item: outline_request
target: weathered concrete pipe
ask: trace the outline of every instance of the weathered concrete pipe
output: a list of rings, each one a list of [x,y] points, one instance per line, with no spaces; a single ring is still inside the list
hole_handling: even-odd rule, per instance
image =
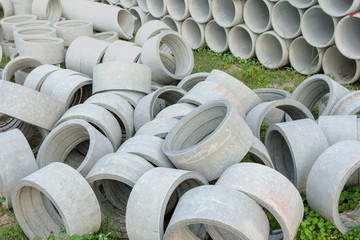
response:
[[[196,84],[200,82],[205,81],[209,74],[210,73],[204,72],[200,72],[202,73],[198,73],[192,74],[183,79],[179,82],[177,86],[187,91],[191,90]]]
[[[299,9],[305,9],[309,8],[314,5],[317,4],[318,0],[288,0],[290,4]]]
[[[329,15],[331,16],[338,17],[342,17],[360,10],[360,1],[358,0],[349,0],[340,2],[335,0],[318,0],[318,3],[323,10],[325,12]]]
[[[165,139],[169,132],[178,124],[179,120],[174,118],[157,118],[159,119],[154,119],[151,121],[145,124],[136,132],[135,136],[147,135],[159,137],[163,139]]]
[[[155,119],[168,118],[182,119],[185,116],[194,110],[196,107],[195,105],[186,103],[176,103],[176,104],[169,106],[162,110],[156,115]]]
[[[36,15],[38,19],[42,20],[46,20],[46,19],[53,23],[57,22],[60,20],[62,13],[62,9],[61,0],[33,0],[32,3],[32,11],[31,9],[32,14]]]
[[[141,26],[145,24],[146,20],[146,14],[142,11],[140,7],[136,6],[130,8],[129,11],[133,16],[137,18],[135,21],[134,26],[134,32],[137,32],[140,28]]]
[[[4,39],[7,40],[13,41],[14,39],[12,26],[18,23],[30,22],[36,20],[36,15],[24,14],[22,15],[17,15],[3,18],[0,22]]]
[[[271,29],[272,29],[271,18],[271,14],[274,3],[272,3],[266,0],[247,0],[245,3],[243,13],[244,17],[244,21],[247,26],[252,32],[260,34]]]
[[[1,7],[3,12],[3,16],[6,17],[14,15],[14,8],[12,2],[7,0],[1,0],[0,3],[0,7]]]
[[[35,58],[30,56],[23,56],[21,57],[17,57],[8,62],[4,68],[2,72],[2,76],[1,79],[5,81],[10,81],[11,79],[14,75],[16,71],[28,68],[36,68],[46,63],[40,59]]]
[[[63,38],[64,39],[64,43],[66,47],[70,45],[75,39],[81,36],[85,36],[92,37],[93,35],[93,26],[91,22],[90,21],[80,20],[64,20],[66,21],[61,21],[54,23],[53,27],[56,29],[56,33],[59,38]]]
[[[145,0],[137,0],[137,3],[141,10],[146,13],[149,13],[149,10],[147,5],[147,1]]]
[[[14,12],[15,15],[27,14],[31,14],[32,6],[32,4],[33,0],[11,0],[12,4],[13,4]]]
[[[246,25],[247,24],[242,24],[234,26],[231,30],[230,30],[228,38],[228,42],[229,48],[231,52],[235,57],[239,57],[243,59],[247,59],[251,58],[255,56],[255,47],[257,39],[259,35],[252,32]]]
[[[189,9],[189,0],[168,0],[166,4],[168,13],[174,20],[178,21],[182,21],[189,17],[190,16]]]
[[[171,29],[181,34],[182,32],[182,21],[178,21],[173,18],[169,15],[164,16],[161,20],[162,21],[168,25]]]
[[[205,28],[205,40],[209,48],[214,52],[221,53],[227,51],[229,47],[228,42],[229,28],[224,28],[218,25],[216,21],[212,20],[213,21],[208,22]]]
[[[360,28],[360,15],[358,14],[353,14],[353,15],[346,17],[343,18],[338,24],[335,31],[335,42],[337,47],[342,54],[347,57],[351,59],[360,59],[360,54],[358,50],[360,45],[360,41],[358,35],[356,34]]]
[[[189,0],[189,11],[191,16],[196,22],[201,23],[206,23],[212,19],[213,18],[212,13],[212,0]]]
[[[212,8],[211,8],[214,19],[220,27],[227,28],[232,27],[242,22],[243,20],[243,7],[245,3],[245,1],[241,0],[232,0],[226,1],[216,0],[212,0]]]
[[[205,43],[205,24],[198,23],[192,18],[188,18],[183,22],[182,27],[182,35],[190,45],[192,49],[197,49],[204,45]]]
[[[346,95],[337,102],[333,107],[331,111],[330,115],[354,115],[360,112],[360,91],[355,91]]]
[[[169,1],[163,0],[146,0],[146,3],[150,14],[156,18],[160,18],[166,15],[167,13],[167,2]]]
[[[163,31],[170,30],[170,27],[163,22],[159,20],[150,20],[152,21],[147,21],[145,24],[140,27],[135,37],[135,38],[134,42],[139,45],[142,46],[144,45],[147,40]]]

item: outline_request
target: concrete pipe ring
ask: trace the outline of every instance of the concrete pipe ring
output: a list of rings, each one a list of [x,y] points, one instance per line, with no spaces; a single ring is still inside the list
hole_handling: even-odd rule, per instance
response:
[[[179,120],[191,112],[196,108],[196,106],[191,104],[185,103],[176,103],[176,104],[169,106],[162,110],[156,115],[155,119],[168,118],[174,118]]]
[[[56,30],[58,38],[63,38],[65,46],[70,46],[70,45],[75,39],[79,37],[84,36],[92,37],[93,35],[93,26],[91,22],[90,21],[80,20],[64,20],[66,21],[61,21],[54,24],[53,26]]]
[[[229,28],[241,23],[243,20],[243,7],[246,1],[238,0],[223,1],[219,0],[212,0],[212,12],[214,19],[218,25],[224,28]]]
[[[5,40],[8,40],[13,41],[14,39],[12,26],[15,24],[19,23],[28,22],[36,20],[36,16],[28,14],[25,14],[21,15],[17,15],[3,18],[0,22],[1,28],[2,28],[2,32]]]
[[[205,44],[205,29],[206,25],[204,24],[198,23],[192,18],[188,18],[183,22],[181,31],[182,35],[191,47],[193,50],[197,49],[201,47]]]
[[[191,16],[196,22],[201,23],[206,23],[212,19],[213,18],[212,13],[212,0],[189,0],[189,12]]]
[[[131,91],[122,90],[119,90],[115,91],[105,91],[109,93],[113,93],[118,95],[125,99],[126,101],[130,103],[133,108],[135,109],[136,106],[143,97],[145,97],[145,94]]]
[[[360,24],[360,18],[359,14],[355,14],[348,17],[345,17],[339,21],[338,25],[336,26],[335,33],[335,42],[338,49],[345,57],[352,59],[360,59],[360,54],[356,51],[358,46],[360,45],[360,42],[357,37],[353,36],[354,30],[354,28],[356,32],[358,28],[359,30]]]
[[[224,28],[218,25],[215,20],[210,20],[212,21],[208,22],[205,28],[205,40],[209,48],[213,51],[218,53],[222,53],[227,51],[229,47],[228,42],[229,28]]]
[[[20,42],[19,39],[25,37],[35,37],[33,36],[42,37],[56,37],[56,29],[52,27],[43,26],[41,27],[34,27],[22,28],[15,30],[13,34],[14,36],[14,40],[16,47],[17,52],[19,52],[19,46]]]
[[[287,240],[294,239],[298,227],[303,219],[304,209],[303,202],[301,196],[293,184],[285,177],[280,173],[273,169],[259,164],[249,163],[239,163],[227,169],[216,183],[217,186],[224,186],[233,188],[244,193],[254,200],[263,207],[267,209],[276,219],[280,225],[284,235],[284,239]]]
[[[34,0],[11,0],[12,4],[13,4],[14,12],[15,15],[27,14],[31,14],[32,2]]]
[[[174,19],[169,15],[164,16],[161,20],[162,21],[168,25],[171,29],[179,33],[180,34],[182,34],[182,23],[183,23],[182,21],[178,21]]]
[[[174,118],[158,118],[160,119],[155,119],[149,122],[144,125],[136,132],[135,136],[146,135],[154,136],[159,137],[165,139],[169,132],[178,124],[179,120]]]
[[[167,136],[163,147],[163,151],[177,168],[201,172],[209,181],[220,177],[226,168],[241,161],[252,145],[252,133],[246,123],[228,100],[215,100],[199,107],[183,118]],[[221,148],[223,151],[216,151]],[[231,131],[231,136],[227,133]]]
[[[178,21],[182,21],[190,17],[189,8],[189,1],[187,0],[168,0],[167,3],[167,10],[169,14],[174,20]]]
[[[256,41],[259,35],[254,33],[244,24],[234,26],[229,33],[228,40],[229,48],[231,52],[235,57],[239,57],[242,59],[249,59],[255,57],[255,49]]]
[[[102,63],[116,61],[116,59],[124,53],[128,49],[134,47],[139,47],[138,45],[131,42],[126,41],[122,40],[118,40],[116,41],[111,43],[108,47],[104,55]],[[133,51],[135,50],[133,49],[132,49]]]
[[[75,170],[65,164],[59,163],[53,163],[20,180],[13,195],[13,207],[17,221],[23,230],[27,237],[31,239],[37,237],[46,239],[51,234],[60,235],[61,228],[65,229],[68,235],[72,235],[76,234],[81,235],[97,232],[101,224],[101,212],[99,204],[93,191],[86,180]],[[69,196],[73,200],[69,202]],[[44,223],[39,225],[39,222]]]
[[[49,75],[56,71],[60,70],[60,68],[52,65],[45,64],[35,68],[35,69],[32,70],[26,78],[24,82],[24,86],[31,88],[37,91],[40,91],[40,89],[43,83]]]
[[[141,176],[136,183],[130,195],[127,206],[126,211],[127,216],[126,221],[127,232],[130,239],[140,239],[147,238],[155,240],[163,239],[165,214],[168,205],[172,198],[176,199],[192,188],[207,184],[207,180],[199,173],[181,170],[164,168],[155,168],[148,171]],[[148,193],[147,197],[143,196]]]
[[[134,32],[136,32],[136,34],[143,24],[144,25],[146,22],[146,14],[140,7],[136,6],[129,8],[129,11],[133,16],[137,18],[135,21],[134,25]]]
[[[103,32],[94,34],[93,37],[94,38],[99,40],[103,40],[104,41],[109,42],[111,43],[119,40],[118,35],[116,32],[109,31],[107,32]]]
[[[117,153],[131,153],[143,158],[152,164],[159,167],[174,168],[174,166],[163,152],[162,147],[164,140],[158,137],[145,135],[140,136],[136,136],[131,138],[124,142],[121,146],[117,151]]]
[[[259,34],[268,31],[273,28],[272,27],[271,18],[271,14],[274,3],[268,1],[258,0],[247,0],[243,8],[243,15],[244,21],[247,27],[253,32]]]
[[[319,7],[320,6],[323,10],[323,11],[327,13],[328,15],[336,17],[342,17],[360,10],[360,1],[358,0],[352,0],[344,2],[341,3],[333,0],[328,0],[326,1],[322,0],[318,0]]]
[[[317,4],[318,0],[288,0],[290,4],[299,9],[305,9],[309,8],[314,5]]]
[[[143,46],[147,40],[158,34],[163,31],[170,30],[170,27],[166,24],[163,22],[159,20],[152,20],[145,23],[145,24],[140,27],[135,37],[135,43],[141,46]]]
[[[24,56],[20,57],[17,57],[8,62],[2,72],[2,80],[6,81],[10,81],[11,79],[14,75],[17,70],[19,70],[27,68],[35,68],[40,66],[46,64],[43,60],[39,59],[29,56]]]
[[[191,90],[196,84],[200,82],[205,81],[209,74],[210,73],[204,72],[200,72],[202,73],[198,73],[192,74],[188,76],[183,79],[178,83],[177,87],[179,87],[187,91]]]
[[[45,20],[47,19],[53,23],[57,22],[59,21],[61,17],[62,11],[61,1],[59,0],[33,0],[32,5],[32,14],[37,16],[38,19]]]
[[[14,8],[11,2],[11,1],[6,0],[2,0],[0,1],[0,5],[1,7],[3,12],[3,16],[6,17],[13,16],[14,14]]]
[[[42,27],[51,27],[52,23],[50,21],[46,20],[34,20],[32,21],[26,22],[22,22],[12,25],[13,32],[14,32],[19,29],[25,28]]]
[[[268,151],[263,143],[257,137],[253,136],[253,141],[250,149],[249,152],[251,155],[252,161],[259,164],[262,164],[271,168],[275,168]]]
[[[156,18],[160,18],[166,15],[167,13],[167,2],[169,1],[161,0],[146,0],[146,3],[150,14]]]
[[[355,92],[350,93],[339,100],[334,106],[331,111],[330,115],[357,115],[360,111],[360,91],[353,91]]]

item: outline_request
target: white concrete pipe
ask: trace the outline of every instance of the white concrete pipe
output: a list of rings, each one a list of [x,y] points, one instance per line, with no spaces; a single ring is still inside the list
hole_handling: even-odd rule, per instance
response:
[[[295,70],[301,74],[305,75],[309,75],[320,71],[322,67],[322,61],[324,53],[324,48],[317,48],[312,46],[302,37],[297,37],[291,44],[289,49],[290,53],[289,57],[291,65]]]
[[[13,5],[15,15],[24,14],[31,14],[32,6],[32,4],[33,0],[11,0],[11,1]]]
[[[137,18],[135,21],[134,26],[134,32],[137,32],[142,25],[145,24],[146,20],[146,14],[140,8],[136,6],[129,9],[129,11],[133,16]]]
[[[32,5],[32,14],[36,15],[38,19],[43,20],[47,20],[47,19],[53,23],[54,23],[60,20],[62,12],[61,1],[59,0],[33,0]]]
[[[92,37],[93,35],[93,26],[91,22],[90,21],[80,20],[64,20],[66,21],[61,21],[54,24],[53,26],[56,30],[56,33],[59,38],[63,38],[64,39],[64,43],[66,47],[70,45],[75,39],[81,36],[87,36]]]
[[[291,44],[291,40],[286,40],[280,37],[273,31],[269,31],[260,35],[256,43],[256,52],[258,59],[261,63],[263,65],[267,68],[273,69],[282,67],[289,64],[289,45]]]
[[[307,10],[304,14],[301,21],[301,29],[303,36],[308,43],[312,46],[322,48],[327,47],[334,44],[334,35],[336,26],[339,20],[338,18],[332,17],[327,14],[322,10],[320,6],[316,5]]]
[[[6,17],[14,15],[14,8],[12,3],[10,2],[12,1],[4,0],[0,0],[0,8],[1,8],[3,12],[3,16]]]
[[[360,49],[360,38],[359,34],[360,32],[360,14],[355,14],[355,15],[343,18],[338,24],[335,31],[335,39],[336,45],[339,51],[345,56],[352,59],[360,59],[360,52],[357,50]]]
[[[225,1],[221,0],[213,0],[212,3],[212,12],[214,19],[217,23],[220,26],[224,28],[232,27],[242,22],[243,20],[243,6],[245,2],[241,0],[229,0]]]
[[[109,42],[111,43],[116,41],[119,40],[118,35],[116,32],[110,31],[109,32],[105,32],[97,33],[93,35],[93,38],[100,40],[107,41],[105,42]]]
[[[137,3],[141,10],[146,13],[149,13],[149,10],[147,5],[147,1],[145,0],[137,0]]]
[[[189,17],[190,16],[189,9],[189,5],[188,1],[190,0],[168,0],[167,3],[167,9],[169,14],[174,20],[178,21],[182,21]]]
[[[24,28],[18,29],[13,32],[14,40],[17,51],[18,53],[19,51],[19,39],[25,37],[56,37],[56,30],[55,28],[43,26],[44,27],[34,27]]]
[[[158,20],[158,18],[154,17],[151,13],[147,13],[146,17],[146,21],[144,22],[148,22],[154,20]]]
[[[181,34],[182,32],[182,21],[178,21],[173,18],[169,15],[164,16],[161,20],[162,21],[168,25],[171,29]]]
[[[266,0],[247,0],[244,6],[243,15],[244,21],[248,28],[253,32],[261,34],[262,33],[271,29],[272,28],[271,19],[271,15],[272,9],[274,4]]]
[[[121,6],[127,9],[134,7],[137,5],[137,0],[120,0],[119,2]]]
[[[259,35],[252,32],[246,25],[247,24],[242,24],[234,27],[230,30],[228,38],[228,42],[229,48],[231,52],[235,57],[239,57],[243,59],[247,59],[251,58],[255,56],[255,47],[257,39]]]
[[[3,36],[5,40],[9,40],[14,41],[13,32],[12,26],[18,23],[31,22],[35,20],[36,20],[36,16],[27,14],[23,14],[25,15],[17,15],[4,18],[0,21]]]
[[[342,17],[349,14],[356,12],[360,10],[360,0],[344,0],[340,1],[336,0],[318,0],[318,2],[323,11],[327,13],[328,15],[336,17]]]
[[[192,49],[197,49],[204,45],[205,43],[205,24],[198,23],[192,18],[188,18],[183,22],[182,29],[182,35],[190,45]]]
[[[299,9],[305,9],[309,8],[314,5],[317,4],[318,0],[288,0],[289,3],[295,7]]]
[[[214,52],[221,53],[227,51],[229,47],[228,42],[229,28],[224,28],[218,25],[216,21],[212,20],[213,21],[208,22],[205,29],[205,40],[209,48]]]
[[[336,81],[342,84],[348,84],[356,82],[360,76],[360,60],[356,60],[350,59],[342,55],[339,51],[336,46],[332,46],[326,50],[324,54],[322,63],[323,69],[325,74],[329,74],[335,77]]]
[[[206,23],[212,19],[213,18],[212,13],[211,6],[212,8],[212,0],[189,0],[189,11],[191,16],[196,22],[201,23]]]
[[[166,15],[167,13],[167,2],[169,1],[163,0],[146,0],[147,8],[148,6],[149,13],[156,18],[160,18]]]

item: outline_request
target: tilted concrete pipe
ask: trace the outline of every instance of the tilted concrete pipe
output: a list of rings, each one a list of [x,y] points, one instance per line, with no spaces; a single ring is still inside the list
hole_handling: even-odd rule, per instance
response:
[[[208,22],[205,29],[205,40],[209,48],[214,52],[220,53],[224,52],[228,50],[228,40],[229,28],[224,28],[218,25],[216,21],[212,20],[213,21]]]
[[[198,23],[192,18],[188,18],[183,22],[182,27],[182,35],[190,45],[192,49],[197,49],[199,48],[205,44],[205,24]]]
[[[206,23],[212,19],[213,18],[212,13],[212,0],[189,0],[189,11],[191,16],[196,22],[201,23]]]
[[[241,24],[236,26],[235,26],[230,30],[228,38],[228,42],[229,48],[231,52],[235,57],[239,57],[243,59],[247,59],[251,58],[255,56],[255,47],[257,39],[259,35],[252,32],[246,25],[247,24]]]
[[[338,24],[335,31],[335,42],[338,49],[343,55],[351,59],[360,59],[360,53],[358,50],[360,46],[360,39],[356,33],[358,33],[360,29],[360,16],[359,14],[355,14],[350,16],[349,16],[342,19]]]
[[[274,3],[272,3],[267,0],[247,0],[244,6],[243,15],[244,21],[247,26],[252,32],[260,34],[271,29],[272,29],[271,18],[271,14]]]
[[[318,0],[318,2],[323,11],[327,13],[328,15],[336,17],[342,17],[360,10],[360,1],[358,0],[347,0],[343,1],[331,0]]]

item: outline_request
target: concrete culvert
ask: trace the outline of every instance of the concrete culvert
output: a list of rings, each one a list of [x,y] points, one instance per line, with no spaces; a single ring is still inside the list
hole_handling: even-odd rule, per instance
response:
[[[319,72],[322,68],[323,57],[324,53],[324,49],[311,46],[305,39],[304,37],[297,37],[291,44],[289,50],[290,53],[289,58],[292,67],[299,73],[304,75],[308,75]]]
[[[227,28],[232,27],[242,22],[243,18],[243,9],[244,1],[242,0],[212,0],[212,12],[214,19],[220,27]]]
[[[235,26],[230,30],[229,34],[228,39],[229,48],[231,52],[235,57],[239,57],[243,59],[248,59],[254,57],[255,57],[255,49],[256,41],[259,35],[252,32],[244,23],[240,25]]]
[[[247,26],[252,32],[260,34],[271,29],[272,28],[271,19],[271,13],[274,3],[268,2],[269,1],[257,0],[247,0],[244,6],[244,10],[243,13],[244,17],[244,21]]]
[[[335,35],[335,39],[336,45],[339,51],[345,56],[352,59],[360,59],[360,50],[359,52],[360,44],[360,18],[359,14],[355,14],[354,16],[348,17],[343,18],[339,23],[336,28]]]
[[[205,29],[205,40],[208,46],[211,50],[215,52],[220,53],[224,52],[228,50],[228,38],[229,30],[228,28],[224,28],[218,25],[215,20],[211,20],[213,21],[208,22]]]
[[[359,113],[360,111],[360,91],[355,91],[346,95],[337,102],[332,109],[330,115],[354,115]]]
[[[167,13],[167,1],[165,0],[146,0],[147,8],[148,6],[149,13],[156,18],[160,18],[166,15]]]
[[[144,23],[145,25],[146,19],[146,14],[138,7],[133,7],[129,9],[129,11],[133,16],[137,18],[135,21],[134,26],[134,32],[137,32]]]
[[[204,45],[205,43],[205,24],[198,23],[192,18],[188,18],[183,22],[182,29],[182,35],[190,45],[192,49],[197,49]]]
[[[159,20],[150,20],[152,21],[147,20],[145,24],[140,27],[135,37],[135,43],[141,46],[143,46],[147,40],[163,31],[170,30],[170,27],[163,22]]]
[[[191,16],[196,22],[201,23],[206,23],[212,19],[212,0],[189,0],[189,11]]]
[[[189,9],[189,5],[188,0],[168,0],[167,3],[167,9],[169,14],[174,20],[178,21],[182,21],[189,17],[190,16]]]
[[[356,12],[360,10],[360,1],[358,0],[344,0],[340,1],[334,0],[318,0],[318,2],[320,6],[328,15],[336,17],[342,17],[349,14]]]
[[[169,15],[164,16],[161,20],[162,21],[168,25],[171,29],[181,34],[182,28],[182,22],[178,21],[177,21]]]
[[[305,9],[310,7],[316,4],[317,4],[318,0],[288,0],[290,4],[299,9]]]
[[[18,29],[13,32],[14,37],[14,41],[16,46],[17,52],[19,49],[19,38],[26,37],[31,37],[35,36],[40,37],[56,37],[57,33],[55,28],[46,26],[42,26],[40,27],[34,27],[22,28]]]

